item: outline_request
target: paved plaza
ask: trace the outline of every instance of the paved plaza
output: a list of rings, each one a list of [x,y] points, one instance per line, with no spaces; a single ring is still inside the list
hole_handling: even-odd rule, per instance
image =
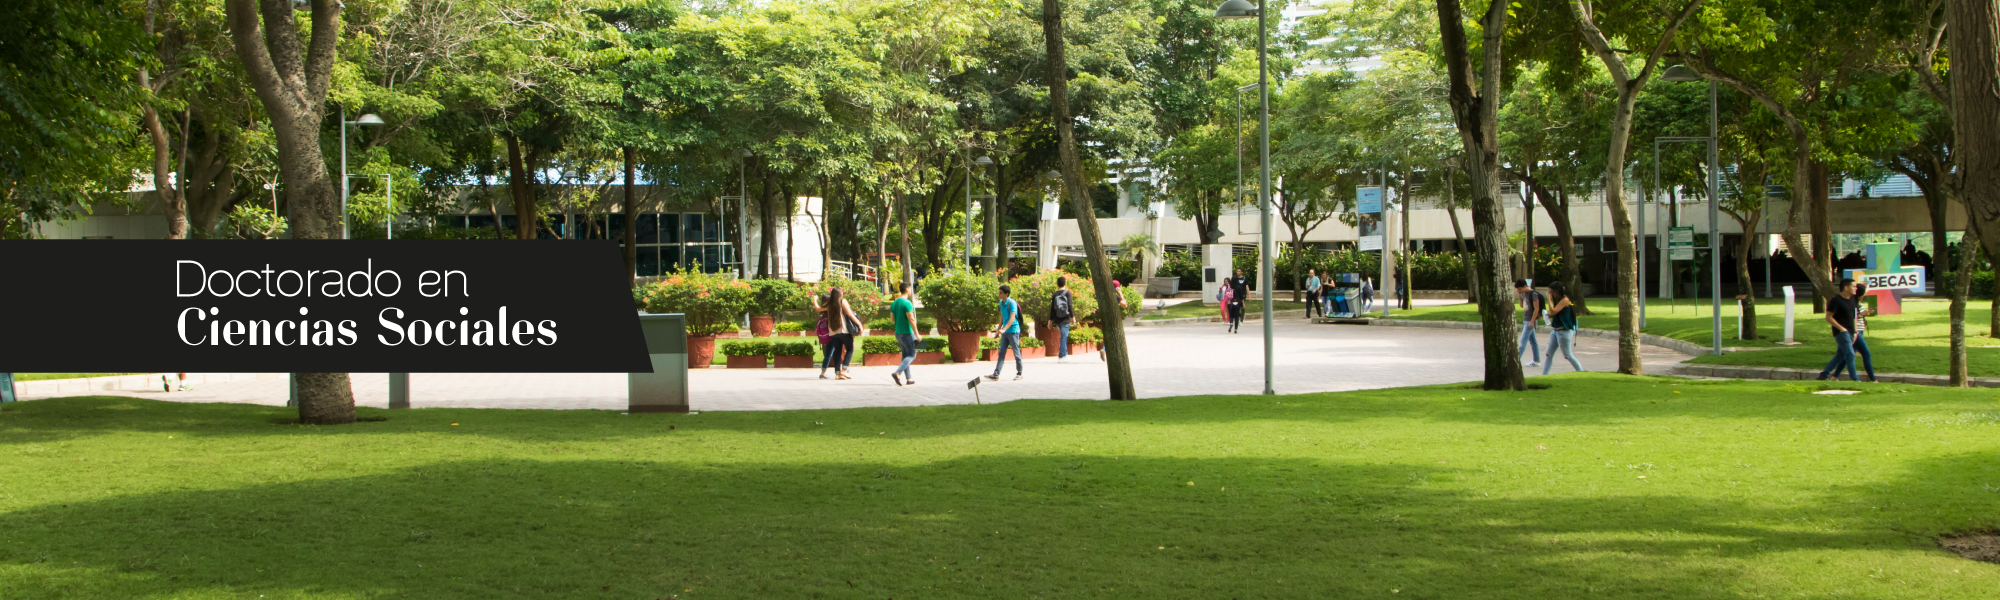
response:
[[[1477,381],[1483,368],[1478,330],[1307,324],[1302,320],[1283,319],[1277,325],[1275,373],[1278,393],[1326,392]],[[772,410],[965,404],[976,401],[966,381],[993,371],[992,362],[914,367],[919,384],[898,389],[888,377],[893,367],[854,367],[851,381],[818,380],[817,369],[704,369],[691,372],[692,410]],[[1129,328],[1137,390],[1142,397],[1259,393],[1263,388],[1261,324],[1250,321],[1240,334],[1228,334],[1221,323]],[[412,407],[572,409],[620,410],[626,407],[625,374],[418,374],[411,374]],[[982,402],[999,402],[1023,398],[1100,399],[1106,397],[1106,368],[1094,352],[1060,365],[1054,357],[1025,360],[1026,377],[1016,382],[1011,361],[998,382],[984,381],[977,394]],[[288,389],[283,378],[204,384],[189,392],[111,391],[96,393],[188,402],[227,402],[283,405]],[[1616,367],[1616,340],[1578,338],[1576,354],[1587,370],[1608,371]],[[387,375],[380,372],[353,374],[356,402],[362,406],[387,407]],[[1649,373],[1672,373],[1688,355],[1645,345],[1644,356]],[[1569,372],[1565,361],[1551,372]]]

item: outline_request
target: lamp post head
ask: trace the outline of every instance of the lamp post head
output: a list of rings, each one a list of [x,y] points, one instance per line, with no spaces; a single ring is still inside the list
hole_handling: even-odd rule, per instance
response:
[[[1255,18],[1259,16],[1260,10],[1258,6],[1246,0],[1226,0],[1215,12],[1215,18],[1229,20]]]
[[[989,156],[980,156],[973,161],[973,164],[980,166],[989,166],[994,164],[994,162]]]
[[[361,115],[353,124],[368,126],[383,125],[384,121],[378,116],[372,113]]]
[[[1051,179],[1061,179],[1062,175],[1060,171],[1054,170],[1050,170],[1044,174],[1044,177]]]
[[[1674,82],[1685,82],[1700,81],[1705,79],[1701,75],[1685,65],[1675,65],[1670,67],[1661,74],[1661,79],[1665,81]]]

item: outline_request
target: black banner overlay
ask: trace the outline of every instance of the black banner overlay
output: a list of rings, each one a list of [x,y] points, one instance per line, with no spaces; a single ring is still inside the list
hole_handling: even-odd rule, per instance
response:
[[[9,281],[0,303],[10,322],[0,336],[0,372],[651,372],[618,245],[610,240],[511,241],[495,240],[0,240],[0,262]]]

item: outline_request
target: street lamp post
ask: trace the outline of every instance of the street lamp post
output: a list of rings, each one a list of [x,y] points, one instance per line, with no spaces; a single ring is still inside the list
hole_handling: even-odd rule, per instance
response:
[[[1709,123],[1707,180],[1709,205],[1708,210],[1709,239],[1708,248],[1711,258],[1712,325],[1713,354],[1722,355],[1722,345],[1720,307],[1720,246],[1718,234],[1720,180],[1719,167],[1719,125],[1717,101],[1718,90],[1716,82],[1709,80],[1709,100],[1710,108]],[[1683,65],[1676,65],[1666,70],[1661,76],[1663,80],[1673,82],[1701,81],[1705,79],[1699,73]]]
[[[341,128],[340,134],[341,160],[341,211],[343,239],[351,239],[350,225],[347,213],[347,206],[350,189],[347,164],[347,130],[349,125],[375,126],[385,124],[377,115],[370,113],[361,115],[358,119],[351,121],[345,120],[345,110],[343,105],[340,110]]]
[[[1263,295],[1263,315],[1265,395],[1275,395],[1273,380],[1273,348],[1272,261],[1270,244],[1272,213],[1270,203],[1271,176],[1270,169],[1269,92],[1266,29],[1266,12],[1261,2],[1255,6],[1246,0],[1227,0],[1216,10],[1215,18],[1228,20],[1256,18],[1258,22],[1258,41],[1260,112],[1259,116],[1260,176],[1261,184],[1258,191],[1261,212],[1260,229],[1260,268],[1259,289]]]
[[[994,164],[991,158],[985,156],[981,156],[976,159],[969,161],[966,167],[966,180],[965,236],[964,240],[967,257],[967,269],[976,272],[975,257],[973,246],[973,233],[972,210],[974,196],[972,192],[973,166],[985,167]]]

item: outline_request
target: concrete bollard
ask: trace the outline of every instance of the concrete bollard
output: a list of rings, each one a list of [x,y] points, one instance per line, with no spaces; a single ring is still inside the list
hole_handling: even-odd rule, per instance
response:
[[[1784,310],[1784,339],[1778,344],[1788,346],[1801,344],[1794,340],[1795,318],[1795,292],[1793,286],[1783,286],[1783,294],[1785,299]]]

